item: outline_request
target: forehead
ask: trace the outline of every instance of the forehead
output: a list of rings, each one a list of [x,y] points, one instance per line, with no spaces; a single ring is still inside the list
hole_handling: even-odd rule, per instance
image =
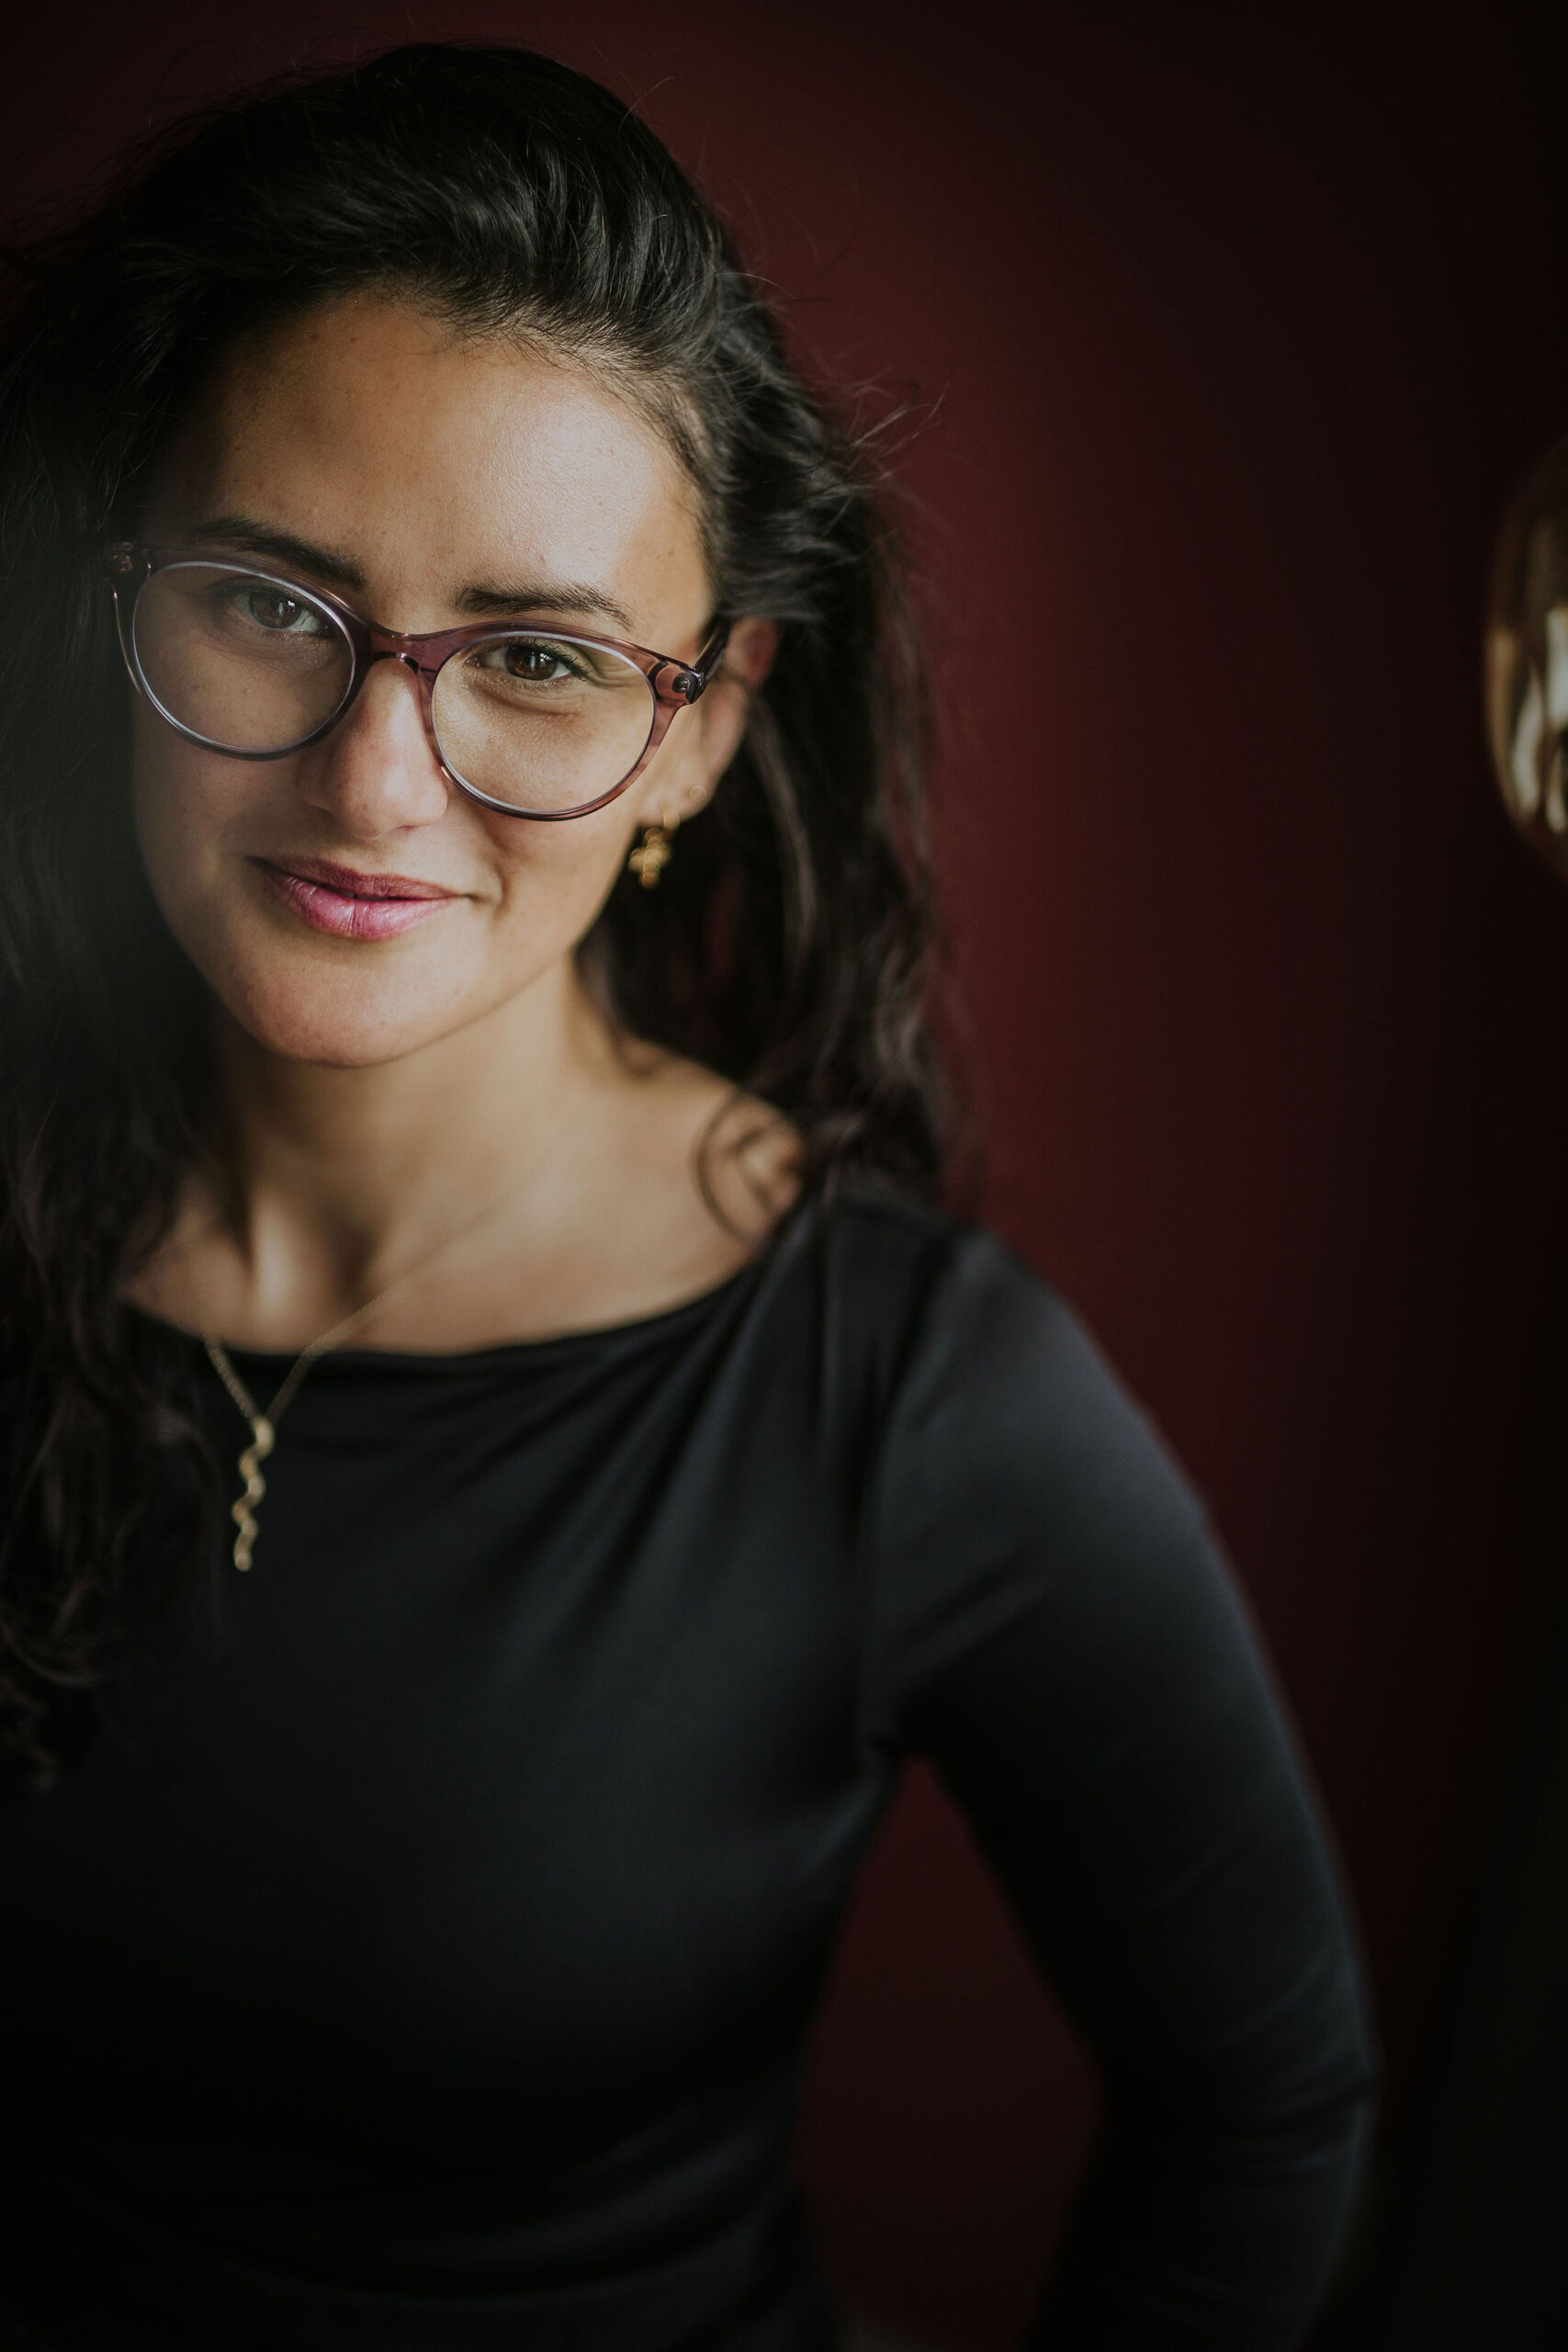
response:
[[[419,582],[432,590],[495,578],[597,580],[638,610],[705,591],[699,520],[692,483],[665,438],[633,403],[582,364],[503,337],[460,335],[409,301],[361,294],[239,340],[222,357],[175,435],[154,487],[149,526],[158,537],[197,529],[203,516],[241,513],[313,543],[348,552],[384,594]]]

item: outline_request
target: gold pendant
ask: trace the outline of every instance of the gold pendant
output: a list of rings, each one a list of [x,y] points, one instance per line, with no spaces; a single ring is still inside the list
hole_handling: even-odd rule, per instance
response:
[[[264,1415],[257,1415],[252,1419],[253,1443],[242,1453],[237,1465],[245,1482],[243,1493],[231,1507],[231,1516],[239,1531],[234,1544],[232,1556],[237,1570],[250,1569],[258,1529],[254,1509],[265,1495],[265,1482],[258,1465],[273,1452],[276,1438],[272,1422]]]

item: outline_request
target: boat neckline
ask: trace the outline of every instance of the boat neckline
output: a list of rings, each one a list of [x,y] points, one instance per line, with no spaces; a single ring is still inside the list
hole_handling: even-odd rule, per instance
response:
[[[490,1342],[478,1348],[423,1351],[367,1346],[333,1348],[318,1359],[319,1365],[432,1367],[470,1365],[600,1343],[651,1338],[682,1320],[695,1319],[756,1278],[777,1254],[787,1229],[793,1226],[802,1204],[794,1204],[753,1256],[720,1282],[656,1312],[605,1323],[579,1326],[531,1338]],[[133,1317],[199,1350],[205,1347],[206,1335],[127,1300],[126,1306]],[[297,1349],[263,1349],[220,1340],[227,1354],[256,1363],[293,1363],[302,1351]]]

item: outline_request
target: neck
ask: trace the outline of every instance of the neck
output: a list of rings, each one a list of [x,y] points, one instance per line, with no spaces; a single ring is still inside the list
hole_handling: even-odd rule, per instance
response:
[[[528,989],[460,1031],[388,1064],[344,1069],[287,1061],[270,1054],[236,1024],[223,1018],[219,1046],[223,1148],[221,1181],[192,1212],[227,1230],[245,1264],[253,1296],[260,1303],[309,1299],[324,1317],[346,1310],[454,1236],[489,1206],[527,1193],[530,1178],[614,1059],[614,1041],[565,960]]]

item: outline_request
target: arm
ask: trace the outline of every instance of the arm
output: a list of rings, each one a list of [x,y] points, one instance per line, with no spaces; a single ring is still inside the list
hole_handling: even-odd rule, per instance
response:
[[[968,1818],[1042,1966],[1089,2041],[1105,2081],[1111,2123],[1043,2309],[1028,2340],[1042,2352],[1180,2346],[1277,2352],[1296,2344],[1331,2263],[1354,2182],[1372,2072],[1344,1905],[1286,1725],[1242,1609],[1188,1490],[1066,1309],[982,1238],[961,1240],[908,1371],[886,1456],[882,1514],[880,1692],[886,1734],[931,1757]]]

